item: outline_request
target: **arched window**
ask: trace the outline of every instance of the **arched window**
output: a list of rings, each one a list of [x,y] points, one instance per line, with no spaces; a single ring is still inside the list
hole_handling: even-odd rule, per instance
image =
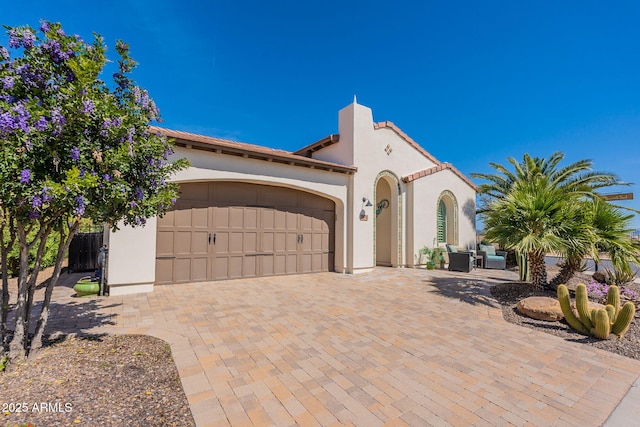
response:
[[[437,213],[437,230],[436,235],[438,243],[446,243],[456,245],[458,244],[458,217],[457,213],[458,207],[456,198],[452,192],[446,190],[441,193],[436,205]]]
[[[440,200],[438,205],[437,218],[437,237],[438,243],[447,243],[447,209],[445,204],[443,200]]]

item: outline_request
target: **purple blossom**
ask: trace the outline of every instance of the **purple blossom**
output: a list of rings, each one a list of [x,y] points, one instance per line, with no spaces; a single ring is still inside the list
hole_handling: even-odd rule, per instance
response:
[[[42,191],[42,202],[44,203],[48,203],[52,201],[53,197],[53,196],[49,194],[49,191],[53,189],[45,186]]]
[[[88,99],[83,101],[82,113],[87,115],[92,113],[94,111],[94,107],[95,107],[94,103],[92,100]]]
[[[30,210],[28,215],[29,219],[35,219],[39,217],[39,213],[38,211]]]
[[[48,32],[50,30],[50,26],[48,21],[42,20],[40,22],[40,30],[44,33]]]
[[[14,118],[14,129],[20,129],[25,132],[29,131],[28,119],[29,120],[31,116],[29,112],[26,108],[24,104],[20,103],[12,107],[12,111],[17,114]]]
[[[105,173],[103,176],[103,179],[108,182],[110,182],[112,178],[111,177],[110,175]]]
[[[2,85],[3,89],[12,89],[14,86],[14,77],[12,76],[7,76],[0,79],[2,81]]]
[[[171,198],[171,203],[174,204],[176,203],[177,199],[175,198]]]
[[[73,161],[78,162],[80,159],[80,149],[76,147],[73,147],[71,150],[71,157]]]
[[[43,201],[41,197],[37,195],[36,195],[32,197],[32,208],[35,209],[41,207]]]
[[[13,28],[9,30],[9,47],[12,48],[19,48],[21,45],[21,37],[19,33],[14,29]]]
[[[27,139],[27,140],[24,141],[24,145],[26,149],[27,150],[31,150],[33,145],[31,141]]]
[[[138,200],[140,201],[144,199],[144,193],[142,189],[138,187],[137,186],[134,190],[134,197]]]
[[[20,182],[23,183],[29,183],[31,180],[31,173],[30,169],[23,169],[20,176]]]
[[[129,205],[132,207],[137,207],[138,205],[135,201],[131,201],[130,203],[129,201]]]
[[[61,111],[61,107],[55,107],[51,112],[51,119],[54,124],[58,125],[62,125],[66,123],[65,117],[64,116]]]
[[[84,215],[85,211],[85,202],[83,196],[76,196],[74,199],[75,204],[74,213],[75,215],[80,216]]]
[[[10,56],[8,51],[4,46],[0,46],[0,60],[7,61],[9,60]]]
[[[47,121],[46,117],[42,116],[41,115],[34,125],[34,126],[37,130],[42,131],[46,130],[47,126]]]
[[[29,29],[24,29],[22,35],[23,41],[23,45],[25,49],[29,49],[33,47],[36,39],[34,33]]]

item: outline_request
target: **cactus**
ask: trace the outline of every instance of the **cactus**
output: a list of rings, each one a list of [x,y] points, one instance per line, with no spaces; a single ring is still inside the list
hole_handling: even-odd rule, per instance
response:
[[[566,285],[562,284],[557,287],[558,300],[565,318],[568,324],[579,333],[587,335],[592,335],[600,339],[606,339],[612,334],[616,334],[620,339],[627,332],[634,317],[636,309],[634,303],[629,301],[620,308],[620,295],[618,287],[614,285],[611,286],[607,294],[607,304],[605,309],[595,309],[589,310],[587,293],[585,285],[579,284],[576,288],[576,308],[580,317],[576,317],[571,308],[569,294]]]
[[[557,293],[559,302],[566,321],[571,327],[580,333],[589,336],[590,332],[581,322],[574,314],[571,308],[568,289],[565,285],[562,284],[557,287]]]
[[[610,323],[613,324],[616,320],[617,314],[616,310],[614,306],[610,304],[607,304],[605,308],[607,313],[608,314]],[[593,316],[592,319],[594,318]]]
[[[617,319],[611,328],[611,332],[615,334],[619,337],[623,337],[629,328],[635,314],[635,305],[632,301],[627,301],[617,315]]]
[[[608,305],[612,305],[615,309],[615,313],[618,313],[620,310],[620,293],[619,289],[617,285],[611,285],[608,290],[607,292],[606,299],[606,304]]]
[[[578,284],[575,291],[576,308],[578,312],[580,320],[587,330],[591,330],[595,325],[595,321],[592,323],[591,315],[588,304],[588,297],[586,287],[584,284]]]
[[[611,332],[611,324],[606,309],[598,309],[593,323],[595,325],[591,332],[596,338],[603,339],[607,339]]]

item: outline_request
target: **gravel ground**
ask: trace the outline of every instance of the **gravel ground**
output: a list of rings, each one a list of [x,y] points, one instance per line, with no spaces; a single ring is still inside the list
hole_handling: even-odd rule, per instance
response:
[[[600,340],[593,337],[587,337],[576,332],[563,320],[559,322],[542,321],[530,318],[519,313],[516,308],[517,303],[522,299],[531,296],[548,296],[554,298],[558,297],[555,292],[548,290],[539,291],[529,284],[517,282],[499,284],[491,288],[491,293],[502,306],[502,311],[504,318],[508,322],[535,329],[558,336],[566,340],[581,343],[595,347],[631,358],[640,360],[640,320],[638,312],[625,336],[621,339],[607,340]],[[574,288],[577,283],[585,283],[590,279],[590,275],[579,274],[568,283],[568,288]],[[549,267],[549,277],[553,277],[554,271]],[[639,306],[638,301],[635,306]]]
[[[137,335],[113,336],[92,337],[70,337],[47,343],[34,359],[19,365],[10,365],[5,373],[0,373],[0,426],[31,423],[34,427],[49,426],[196,426],[194,421],[167,343],[153,337]]]

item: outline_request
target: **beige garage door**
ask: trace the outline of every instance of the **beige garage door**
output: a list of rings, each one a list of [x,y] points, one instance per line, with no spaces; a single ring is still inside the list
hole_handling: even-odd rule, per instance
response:
[[[216,182],[183,184],[180,189],[181,196],[175,206],[158,221],[156,268],[156,283],[161,284],[328,271],[333,271],[335,209],[332,201],[306,192],[277,187],[253,184]]]

